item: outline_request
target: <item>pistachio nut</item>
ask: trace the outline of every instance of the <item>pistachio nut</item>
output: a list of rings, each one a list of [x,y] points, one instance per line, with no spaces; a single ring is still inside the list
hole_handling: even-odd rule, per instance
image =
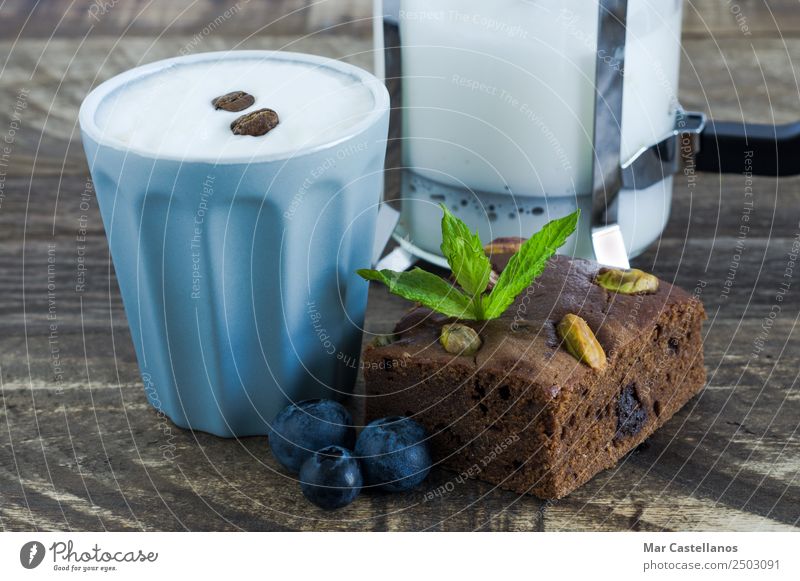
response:
[[[606,357],[605,352],[592,331],[584,319],[571,313],[565,315],[557,325],[557,333],[562,340],[568,352],[579,361],[596,370],[603,370],[606,365]]]
[[[390,345],[396,341],[397,337],[393,334],[388,334],[386,335],[376,335],[371,344],[372,347],[384,347]]]
[[[482,347],[482,342],[476,331],[466,325],[455,323],[442,326],[440,337],[440,343],[446,351],[453,354],[469,355],[473,355]]]
[[[659,282],[658,278],[653,275],[637,269],[621,270],[623,269],[602,269],[595,279],[597,284],[610,291],[625,294],[653,293],[658,290]]]

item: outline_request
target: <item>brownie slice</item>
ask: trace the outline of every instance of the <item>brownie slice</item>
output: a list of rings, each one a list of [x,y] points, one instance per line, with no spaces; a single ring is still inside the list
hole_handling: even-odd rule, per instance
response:
[[[397,323],[392,344],[367,348],[364,354],[367,420],[390,415],[407,415],[422,423],[430,433],[433,455],[442,465],[519,493],[532,493],[547,500],[564,497],[605,468],[609,468],[662,425],[705,385],[701,328],[705,313],[699,298],[661,280],[655,293],[630,295],[608,291],[594,282],[600,268],[595,262],[558,256],[551,259],[546,270],[498,320],[468,323],[481,337],[483,345],[474,356],[448,354],[439,342],[441,326],[455,321],[421,307],[413,309]],[[569,312],[584,318],[607,355],[607,366],[599,372],[578,361],[563,347],[556,331],[556,324]],[[510,254],[493,255],[493,268],[502,271]]]

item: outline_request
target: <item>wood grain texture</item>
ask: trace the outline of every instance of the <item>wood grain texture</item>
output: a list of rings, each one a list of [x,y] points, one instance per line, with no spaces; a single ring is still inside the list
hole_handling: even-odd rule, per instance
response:
[[[264,438],[226,440],[178,429],[147,404],[100,220],[75,124],[78,105],[89,88],[120,71],[189,49],[288,48],[342,57],[369,68],[372,58],[365,32],[301,35],[366,13],[361,2],[348,2],[346,11],[302,11],[251,36],[275,16],[251,3],[194,44],[198,32],[232,2],[126,2],[113,8],[92,28],[85,13],[92,3],[79,2],[65,15],[66,2],[44,2],[26,25],[28,2],[9,0],[0,9],[0,53],[9,55],[0,70],[0,135],[10,126],[21,89],[26,92],[0,197],[0,530],[796,530],[800,516],[800,394],[798,390],[800,289],[796,267],[777,318],[771,319],[800,226],[800,179],[756,178],[747,238],[740,239],[745,185],[743,177],[700,174],[694,187],[677,178],[671,219],[661,239],[635,264],[691,290],[702,280],[702,297],[710,316],[704,331],[709,384],[705,391],[614,469],[602,473],[566,499],[548,503],[502,491],[436,468],[422,488],[399,496],[367,492],[352,505],[331,515],[306,504],[296,483],[271,458]],[[796,1],[739,1],[755,32],[744,38],[726,2],[699,0],[687,5],[681,96],[684,106],[709,112],[715,117],[789,122],[800,114],[795,68],[800,52],[800,17]],[[377,287],[370,288],[367,334],[389,331],[408,305]],[[78,228],[85,228],[86,285],[76,292]],[[305,2],[285,0],[266,4],[278,15]],[[363,385],[360,381],[351,405],[358,418]],[[442,487],[449,491],[427,501],[426,494]],[[766,332],[763,349],[756,351],[754,341]],[[80,208],[81,196],[88,192],[89,207]],[[785,38],[776,37],[773,14]],[[48,257],[55,265],[48,280]]]
[[[685,0],[684,5],[684,36],[700,36],[727,37],[744,39],[776,37],[784,35],[796,35],[800,29],[800,7],[796,0]]]
[[[6,0],[0,10],[0,34],[3,38],[24,37],[82,37],[88,33],[113,37],[136,36],[154,38],[160,35],[179,35],[194,34],[235,37],[254,35],[301,35],[311,31],[341,34],[366,34],[371,28],[371,23],[364,19],[371,16],[372,6],[371,0],[326,0],[322,2],[306,0],[50,0],[33,4],[27,0]]]
[[[125,34],[154,37],[160,34],[195,34],[210,26],[215,26],[215,34],[229,36],[245,34],[299,34],[326,29],[340,33],[342,28],[365,35],[371,27],[372,0],[182,0],[52,0],[38,3],[32,12],[29,0],[5,0],[0,11],[0,36],[7,38],[19,35],[29,37],[79,37],[89,32],[116,37]],[[717,0],[684,0],[684,28],[686,36],[766,37],[800,32],[800,16],[797,0],[738,0],[730,3]],[[235,26],[222,26],[227,21],[235,18]]]

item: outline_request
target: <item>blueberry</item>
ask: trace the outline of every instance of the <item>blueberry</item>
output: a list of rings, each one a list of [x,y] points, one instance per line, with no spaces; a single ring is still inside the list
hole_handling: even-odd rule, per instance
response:
[[[376,420],[367,425],[357,439],[355,453],[362,463],[362,469],[366,483],[391,492],[398,492],[413,489],[425,479],[431,468],[431,458],[424,428],[416,422],[406,417],[395,416]]]
[[[363,479],[358,460],[347,450],[339,446],[328,446],[315,453],[304,462],[300,470],[301,489],[305,497],[311,502],[321,508],[331,510],[343,507],[353,502],[360,492],[363,483]]]
[[[304,461],[319,449],[333,445],[340,446],[351,449],[355,440],[355,432],[349,412],[340,404],[331,400],[315,399],[292,404],[281,411],[272,422],[269,438],[270,449],[278,462],[292,472],[298,472]]]

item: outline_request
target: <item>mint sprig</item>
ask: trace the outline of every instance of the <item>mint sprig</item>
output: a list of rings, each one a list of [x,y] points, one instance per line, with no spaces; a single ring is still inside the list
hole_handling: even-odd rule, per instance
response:
[[[356,272],[365,279],[381,282],[386,285],[391,293],[421,304],[446,316],[469,320],[485,320],[499,318],[522,292],[543,272],[547,261],[575,230],[580,211],[552,221],[523,243],[519,250],[513,255],[490,293],[485,295],[491,272],[491,265],[477,234],[470,231],[466,224],[455,216],[442,203],[442,251],[460,288],[455,287],[440,277],[418,268],[405,272],[386,270],[361,269]]]
[[[526,241],[510,259],[507,265],[503,270],[490,295],[484,297],[486,318],[491,319],[499,317],[513,303],[517,296],[529,286],[543,271],[549,258],[561,247],[576,228],[580,210],[561,218],[548,222],[542,229]]]
[[[362,269],[357,271],[364,279],[381,282],[386,285],[391,293],[421,304],[436,311],[451,317],[474,319],[470,298],[440,277],[419,268],[415,268],[410,271],[404,272],[397,272],[386,269],[381,271],[366,269]]]
[[[479,237],[471,232],[464,222],[453,215],[445,206],[441,205],[444,212],[441,225],[443,242],[440,247],[453,273],[455,280],[468,295],[472,318],[478,320],[484,319],[484,298],[483,294],[488,285],[492,268]]]

